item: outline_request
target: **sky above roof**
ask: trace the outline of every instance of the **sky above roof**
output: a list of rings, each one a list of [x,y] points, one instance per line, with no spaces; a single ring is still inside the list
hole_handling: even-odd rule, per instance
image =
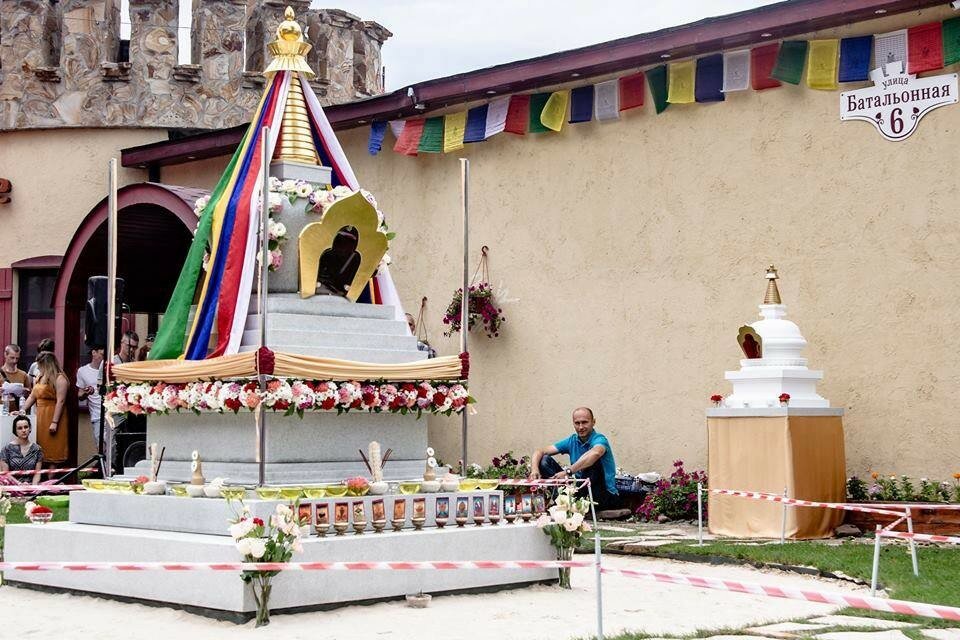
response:
[[[775,3],[768,0],[593,0],[427,0],[338,0],[335,4],[314,1],[313,8],[341,8],[363,19],[378,22],[395,34],[384,46],[382,54],[386,73],[386,90],[392,91],[420,81],[452,75],[504,63],[585,46]]]

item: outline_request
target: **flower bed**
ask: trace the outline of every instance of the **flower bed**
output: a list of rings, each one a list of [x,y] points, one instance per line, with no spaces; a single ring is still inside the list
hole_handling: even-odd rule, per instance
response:
[[[914,525],[914,532],[919,533],[957,535],[960,530],[960,473],[953,474],[953,482],[945,481],[940,482],[922,478],[915,482],[907,476],[884,475],[871,471],[869,483],[853,475],[847,482],[847,501],[854,503],[862,503],[881,508],[888,507],[893,510],[902,511],[909,505]],[[846,512],[844,523],[855,525],[865,532],[874,531],[877,524],[885,526],[894,521],[896,517],[870,513]],[[906,531],[905,522],[896,529]]]
[[[877,503],[872,501],[866,504],[872,507],[887,508],[898,511],[903,511],[907,506],[911,507],[911,514],[915,533],[950,535],[957,535],[960,531],[960,509],[946,507],[930,503],[903,502],[885,503]],[[865,533],[876,531],[876,525],[886,526],[894,521],[897,517],[880,514],[845,511],[844,523],[855,525]],[[898,531],[907,531],[906,522],[894,528]]]
[[[440,383],[423,381],[398,383],[343,381],[342,382],[275,378],[267,381],[264,390],[255,379],[170,384],[164,383],[119,384],[113,386],[104,399],[104,407],[110,414],[164,414],[183,411],[222,413],[257,410],[262,404],[267,410],[302,417],[306,411],[334,411],[339,414],[351,411],[383,412],[420,415],[424,413],[448,415],[462,412],[473,400],[461,382]]]

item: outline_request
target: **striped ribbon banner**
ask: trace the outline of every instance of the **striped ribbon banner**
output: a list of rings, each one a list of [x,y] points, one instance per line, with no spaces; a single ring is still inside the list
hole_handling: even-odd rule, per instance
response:
[[[252,562],[217,563],[187,562],[177,563],[167,562],[0,562],[0,571],[290,571],[311,571],[450,570],[542,569],[592,567],[596,564],[592,559],[588,561],[563,561],[559,560],[537,561],[512,560],[498,561],[419,561],[397,562]]]

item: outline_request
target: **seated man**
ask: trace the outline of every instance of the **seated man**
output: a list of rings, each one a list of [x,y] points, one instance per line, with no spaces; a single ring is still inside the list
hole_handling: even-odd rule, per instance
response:
[[[589,478],[597,511],[620,509],[620,501],[615,481],[616,467],[611,447],[606,437],[595,430],[595,420],[592,410],[587,407],[579,407],[573,411],[573,422],[575,433],[551,446],[537,450],[533,456],[531,479],[547,478],[560,479],[571,477]],[[563,468],[552,456],[557,454],[568,454],[571,463]],[[579,493],[584,496],[587,492],[585,486]]]

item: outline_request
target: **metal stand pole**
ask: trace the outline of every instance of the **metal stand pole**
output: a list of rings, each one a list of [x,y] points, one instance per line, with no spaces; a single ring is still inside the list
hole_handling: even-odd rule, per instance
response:
[[[785,544],[785,535],[787,523],[787,506],[786,502],[782,502],[782,521],[780,541],[781,545]],[[783,491],[783,497],[786,498],[787,496],[787,488],[785,487]]]
[[[591,514],[594,531],[594,548],[597,598],[597,640],[603,640],[604,636],[603,629],[602,579],[602,556],[600,538],[600,533],[597,524],[595,505],[593,500],[592,487],[588,479],[587,481],[588,495],[591,505]]]
[[[698,520],[698,546],[703,546],[703,519],[702,496],[702,482],[697,482],[697,498]]]
[[[871,597],[875,597],[876,593],[878,581],[879,562],[880,560],[881,527],[878,523],[875,532],[874,553],[873,558],[871,584]]]
[[[258,306],[260,325],[260,348],[266,346],[267,324],[267,314],[266,303],[268,290],[269,252],[269,174],[270,160],[268,152],[270,130],[268,126],[264,126],[261,130],[261,235],[261,244],[260,269],[258,285]],[[258,486],[265,486],[265,468],[267,439],[266,434],[266,412],[262,402],[258,408],[258,416],[256,422],[256,459],[258,463]],[[260,372],[259,381],[261,393],[266,390],[266,376]]]
[[[909,544],[912,561],[913,572],[915,576],[919,577],[918,559],[915,541],[911,537]],[[914,532],[911,511],[910,507],[906,507],[907,531],[912,534]]]
[[[461,201],[463,225],[463,272],[460,343],[460,353],[467,353],[467,335],[469,328],[469,230],[468,207],[469,159],[460,158],[461,176]],[[462,440],[462,447],[461,458],[464,465],[469,464],[468,451],[468,412],[465,407],[461,414],[462,418],[461,436]]]
[[[108,325],[107,330],[106,363],[113,365],[116,337],[116,289],[115,285],[117,273],[117,218],[118,214],[117,193],[117,159],[111,158],[108,167],[108,182],[107,261],[108,280],[107,285],[108,298],[107,309]],[[109,388],[110,382],[110,366],[105,366],[104,385]]]

